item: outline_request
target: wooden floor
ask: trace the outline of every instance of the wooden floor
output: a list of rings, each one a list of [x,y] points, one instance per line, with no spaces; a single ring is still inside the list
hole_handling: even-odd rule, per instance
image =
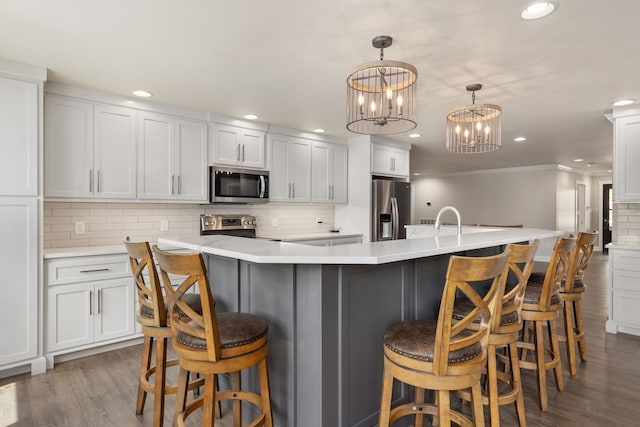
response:
[[[548,374],[549,388],[549,411],[543,414],[538,407],[534,372],[523,371],[525,394],[526,415],[529,427],[542,426],[640,426],[640,338],[623,334],[613,335],[605,333],[605,321],[607,317],[607,297],[606,290],[608,278],[606,255],[595,254],[589,266],[585,280],[589,287],[584,299],[584,315],[587,329],[588,363],[580,364],[577,377],[570,377],[563,358],[565,392],[555,390],[552,374]],[[111,352],[59,364],[45,374],[36,376],[24,375],[0,379],[0,426],[152,426],[152,401],[148,398],[144,415],[135,416],[136,382],[141,346],[135,346]],[[502,426],[516,426],[518,422],[512,407],[501,409]],[[174,397],[168,396],[166,404],[165,425],[170,426],[169,419],[173,411]],[[230,417],[226,415],[220,423],[222,427],[231,427]],[[190,425],[199,425],[199,418],[194,413]]]

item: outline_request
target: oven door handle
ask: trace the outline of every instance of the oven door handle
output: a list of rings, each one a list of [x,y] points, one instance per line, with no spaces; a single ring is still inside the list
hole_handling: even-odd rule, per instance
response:
[[[259,194],[259,198],[263,198],[265,197],[266,187],[266,183],[264,175],[260,175],[259,186],[259,190],[258,188]]]

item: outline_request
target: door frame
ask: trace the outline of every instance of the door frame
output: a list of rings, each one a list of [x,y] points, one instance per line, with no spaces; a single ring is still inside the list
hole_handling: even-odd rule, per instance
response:
[[[598,239],[598,243],[594,250],[602,251],[602,243],[601,239],[604,231],[602,227],[604,214],[602,209],[604,196],[603,192],[603,188],[604,184],[613,184],[612,177],[607,179],[601,180],[598,181],[599,207],[598,229],[599,233]],[[613,233],[612,238],[613,240]]]

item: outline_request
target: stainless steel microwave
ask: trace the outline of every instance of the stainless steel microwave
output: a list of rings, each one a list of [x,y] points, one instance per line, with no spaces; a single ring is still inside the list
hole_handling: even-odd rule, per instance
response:
[[[209,201],[212,203],[265,203],[269,201],[269,171],[234,168],[230,167],[213,166],[209,167],[210,189],[210,194]]]

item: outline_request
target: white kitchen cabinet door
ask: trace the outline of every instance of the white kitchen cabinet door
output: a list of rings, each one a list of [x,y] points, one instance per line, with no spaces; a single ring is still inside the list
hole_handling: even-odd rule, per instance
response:
[[[403,149],[398,147],[394,147],[382,144],[374,144],[372,147],[372,172],[375,174],[405,177],[409,177],[409,150]]]
[[[312,201],[323,203],[346,203],[347,155],[346,147],[338,144],[318,142],[313,142],[312,151]]]
[[[152,199],[165,200],[173,197],[176,176],[172,176],[172,164],[174,155],[173,136],[173,119],[159,114],[142,113],[139,120],[138,183],[138,197],[142,199]]]
[[[25,195],[36,196],[38,192],[38,87],[36,83],[0,77],[0,195]]]
[[[285,202],[309,202],[311,198],[311,141],[299,138],[277,135],[270,135],[271,163],[269,194],[270,201]]]
[[[616,118],[615,123],[613,184],[614,198],[615,202],[634,203],[640,202],[640,168],[637,167],[640,162],[640,114]]]
[[[121,337],[133,334],[135,330],[134,305],[134,282],[130,279],[115,279],[96,282],[94,289],[94,298],[95,302],[94,317],[95,321],[94,326],[94,341],[98,342]]]
[[[174,153],[174,198],[198,202],[204,202],[208,201],[207,182],[208,175],[207,154],[207,127],[206,123],[181,120],[177,120],[175,126],[176,134],[174,140],[175,144]]]
[[[93,302],[93,290],[94,286],[91,282],[50,287],[48,291],[46,333],[47,353],[92,343],[94,339]]]
[[[94,105],[94,112],[94,194],[96,198],[131,199],[136,198],[136,114],[135,110],[119,107],[103,105]]]
[[[0,282],[0,323],[2,327],[2,338],[0,342],[0,366],[6,365],[36,357],[38,352],[38,203],[36,198],[0,197],[0,237],[3,243],[0,247],[0,270],[2,274]]]
[[[220,124],[212,125],[211,145],[209,149],[212,157],[210,161],[211,164],[226,165],[241,167],[263,169],[265,166],[265,132]]]
[[[45,101],[44,164],[44,195],[50,197],[83,198],[93,198],[93,105],[90,103],[52,96],[46,96]]]

